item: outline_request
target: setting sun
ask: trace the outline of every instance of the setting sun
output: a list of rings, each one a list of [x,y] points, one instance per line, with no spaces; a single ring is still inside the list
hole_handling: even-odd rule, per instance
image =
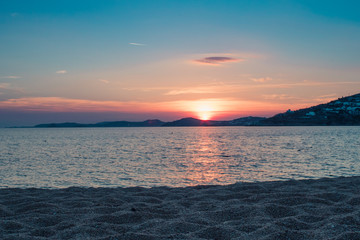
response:
[[[195,110],[196,111],[199,118],[199,119],[204,120],[210,120],[212,116],[215,109],[214,108],[212,103],[211,105],[211,102],[202,101],[204,102],[198,102],[196,107]]]
[[[238,102],[225,99],[200,99],[202,100],[188,101],[179,101],[175,103],[177,104],[172,104],[172,107],[177,109],[180,111],[184,111],[191,112],[194,117],[199,119],[202,120],[208,120],[215,119],[224,114],[224,113],[229,111],[236,106],[237,107],[242,104]]]
[[[200,120],[210,120],[212,114],[210,113],[212,112],[199,112],[198,115]]]

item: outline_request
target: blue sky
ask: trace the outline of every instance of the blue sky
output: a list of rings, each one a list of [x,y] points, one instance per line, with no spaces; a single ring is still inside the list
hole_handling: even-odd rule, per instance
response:
[[[158,116],[164,120],[173,120],[177,118],[191,116],[198,117],[207,111],[213,119],[229,119],[248,115],[269,116],[280,111],[310,106],[343,96],[358,93],[360,84],[360,15],[358,11],[360,3],[353,1],[218,1],[211,0],[183,1],[142,1],[1,1],[0,9],[0,126],[41,123],[46,115],[47,122],[59,120],[89,122],[108,120],[142,120]],[[223,59],[223,61],[210,62],[203,59]]]

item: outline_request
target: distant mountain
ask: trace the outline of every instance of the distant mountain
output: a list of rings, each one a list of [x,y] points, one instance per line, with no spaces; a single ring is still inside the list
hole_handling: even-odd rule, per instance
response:
[[[105,122],[101,122],[94,124],[85,124],[69,122],[61,123],[54,123],[40,124],[33,127],[38,128],[60,128],[83,127],[149,127],[172,126],[244,126],[255,125],[259,123],[260,121],[266,119],[259,117],[247,117],[243,118],[240,118],[229,121],[223,121],[201,120],[193,118],[185,118],[171,122],[164,122],[156,119],[154,120],[148,120],[141,122],[119,121]]]
[[[118,121],[108,122],[102,122],[94,124],[84,124],[67,122],[65,123],[56,123],[40,124],[33,127],[37,128],[57,128],[78,127],[156,127],[161,126],[165,123],[157,119],[153,119],[155,120],[148,120],[141,122]]]
[[[328,125],[360,125],[360,94],[356,94],[354,95],[340,98],[334,101],[328,103],[294,111],[288,110],[287,112],[275,115],[275,116],[262,120],[258,125],[271,126],[277,125],[280,126],[305,126]]]
[[[205,121],[193,118],[189,117],[191,118],[182,118],[182,119],[171,122],[168,122],[163,125],[164,126],[208,126],[209,121]]]
[[[124,121],[106,122],[102,122],[94,124],[96,128],[97,127],[156,127],[161,126],[166,122],[163,122],[157,119],[153,119],[155,120],[148,120],[141,122],[134,122]]]
[[[162,126],[246,126],[255,125],[259,123],[260,121],[265,119],[266,118],[258,117],[243,117],[245,118],[240,118],[229,121],[221,121],[205,120],[201,120],[193,118],[185,118],[171,122],[167,122]]]
[[[49,123],[36,125],[33,127],[38,128],[61,128],[78,127],[89,127],[94,124],[83,124],[71,122],[66,122],[64,123]]]

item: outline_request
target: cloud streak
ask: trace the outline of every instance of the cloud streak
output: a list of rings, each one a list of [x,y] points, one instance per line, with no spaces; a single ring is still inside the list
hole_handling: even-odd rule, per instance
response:
[[[98,79],[99,81],[105,84],[107,84],[111,82],[105,79]]]
[[[11,84],[5,83],[0,83],[0,89],[7,89],[10,85]]]
[[[262,83],[268,82],[272,80],[272,78],[270,77],[264,77],[262,78],[253,78],[251,79],[253,82]]]
[[[167,110],[170,108],[163,102],[158,103],[144,102],[138,102],[134,101],[130,102],[118,101],[102,101],[83,99],[78,99],[58,97],[22,97],[18,98],[9,98],[2,100],[0,98],[0,109],[14,110],[27,111],[37,111],[60,112],[110,112],[112,111],[117,112],[121,111],[128,112],[149,112],[149,108],[152,111],[157,111],[165,109]]]
[[[195,60],[193,61],[196,63],[198,63],[208,65],[220,65],[225,63],[238,62],[245,61],[244,59],[240,58],[227,57],[221,56],[213,56],[211,57],[207,57]]]
[[[55,72],[58,74],[66,74],[68,72],[65,70],[59,70]]]
[[[5,101],[11,98],[17,97],[21,97],[25,94],[24,93],[22,89],[14,88],[13,88],[10,83],[0,83],[0,106],[2,101]]]
[[[196,89],[192,88],[190,89],[173,90],[172,90],[165,93],[164,95],[174,95],[191,94],[199,94],[214,93],[214,91],[210,89]]]
[[[21,98],[16,98],[8,99],[1,101],[0,99],[0,109],[10,110],[33,111],[60,112],[112,112],[116,111],[117,112],[121,111],[126,112],[165,112],[163,111],[171,112],[175,111],[190,112],[198,112],[198,107],[202,107],[205,105],[209,105],[214,111],[223,112],[230,111],[241,106],[246,110],[245,106],[249,109],[260,109],[264,108],[264,103],[251,101],[244,101],[235,99],[221,98],[209,98],[205,99],[173,101],[151,102],[132,102],[110,101],[101,101],[82,99],[75,99],[56,97],[25,97]]]
[[[133,42],[129,43],[130,45],[139,46],[146,46],[146,44],[144,44],[140,43]]]
[[[271,94],[269,95],[263,95],[264,99],[269,100],[290,100],[299,99],[297,98],[296,98],[287,94]]]
[[[4,77],[0,77],[2,79],[19,79],[23,77],[20,76],[2,76]]]

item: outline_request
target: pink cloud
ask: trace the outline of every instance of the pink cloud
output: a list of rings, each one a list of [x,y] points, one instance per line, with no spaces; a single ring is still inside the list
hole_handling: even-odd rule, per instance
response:
[[[56,97],[26,97],[22,98],[18,98],[8,99],[0,102],[0,109],[16,110],[37,111],[62,112],[92,112],[115,111],[141,112],[152,111],[157,111],[165,109],[169,109],[168,108],[167,104],[161,103],[137,102],[106,101],[101,101],[81,99],[75,99]]]
[[[78,99],[72,99],[56,97],[28,97],[30,98],[25,98],[9,99],[5,101],[0,101],[0,108],[11,109],[19,109],[37,111],[78,111],[82,112],[91,111],[100,111],[113,110],[123,106],[122,102],[110,101],[98,101]]]

